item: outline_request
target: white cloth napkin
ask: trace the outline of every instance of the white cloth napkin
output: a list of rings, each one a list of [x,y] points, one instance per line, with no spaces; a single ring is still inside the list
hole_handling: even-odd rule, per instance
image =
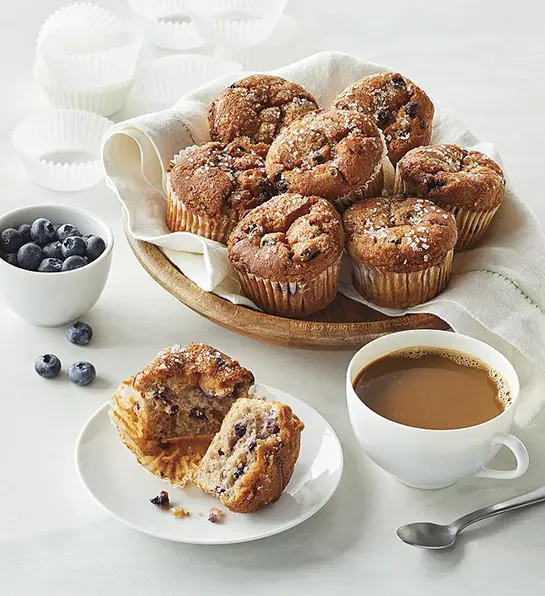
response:
[[[506,197],[480,247],[456,255],[452,279],[446,291],[432,301],[405,311],[434,313],[447,322],[454,330],[477,337],[493,345],[512,360],[521,378],[522,393],[516,416],[517,423],[526,427],[545,405],[545,240],[538,222],[510,186],[508,173]],[[183,98],[171,109],[135,118],[116,125],[109,130],[103,143],[103,157],[108,183],[120,199],[128,216],[129,230],[134,237],[158,245],[179,269],[199,286],[237,304],[254,305],[240,293],[240,287],[228,260],[224,245],[187,233],[169,233],[166,226],[164,181],[165,169],[173,156],[185,147],[208,141],[207,110],[210,103],[225,87],[249,73],[236,73],[216,80]],[[325,106],[344,88],[364,76],[391,69],[344,54],[325,51],[273,72],[303,86],[315,96],[320,106]],[[432,143],[455,143],[467,148],[476,148],[502,163],[493,144],[481,142],[450,112],[443,109],[435,102],[436,110]],[[345,261],[340,292],[363,303],[350,281],[350,263]],[[379,309],[395,316],[405,312]]]

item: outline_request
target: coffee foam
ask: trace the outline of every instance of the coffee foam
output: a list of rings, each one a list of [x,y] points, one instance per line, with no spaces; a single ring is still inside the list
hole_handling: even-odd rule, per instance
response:
[[[502,404],[505,410],[511,403],[512,399],[511,390],[507,381],[500,373],[484,362],[476,357],[466,353],[455,350],[429,346],[416,347],[404,348],[385,355],[386,357],[418,359],[427,355],[433,355],[446,358],[452,361],[458,365],[470,368],[477,368],[486,371],[489,377],[494,383],[497,389],[497,398]]]

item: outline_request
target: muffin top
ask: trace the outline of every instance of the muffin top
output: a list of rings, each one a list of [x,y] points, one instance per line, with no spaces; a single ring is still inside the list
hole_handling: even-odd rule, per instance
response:
[[[313,196],[306,197],[298,194],[286,194],[275,197],[251,212],[236,226],[230,237],[228,245],[229,257],[235,267],[258,276],[278,281],[299,282],[314,278],[340,258],[344,243],[344,235],[340,216],[329,202],[324,199]]]
[[[363,78],[340,93],[332,104],[335,108],[358,110],[373,118],[384,133],[390,159],[394,166],[405,153],[415,147],[428,144],[431,140],[434,111],[433,104],[425,92],[407,78],[398,73],[383,73]]]
[[[381,132],[368,118],[358,112],[332,109],[313,112],[287,127],[273,142],[266,159],[267,174],[280,192],[291,192],[310,196],[315,195],[329,199],[335,199],[346,195],[365,186],[380,169],[385,149]]]
[[[316,101],[303,87],[279,77],[267,75],[252,75],[233,84],[222,92],[211,104],[208,114],[208,119],[211,139],[228,143],[238,137],[248,137],[252,142],[270,144],[283,128],[307,113],[318,108]]]
[[[274,189],[266,176],[264,160],[240,139],[226,145],[218,142],[211,142],[188,150],[175,158],[169,174],[169,184],[171,192],[192,210],[210,217],[222,217],[238,222],[248,211],[267,200],[274,194]]]
[[[444,258],[446,253],[454,248],[457,238],[457,230],[454,217],[432,203],[423,199],[397,195],[393,197],[377,197],[363,200],[348,209],[343,216],[343,222],[347,238],[347,249],[353,259],[368,266],[383,268],[388,271],[401,272],[417,271],[440,263]]]
[[[134,377],[133,387],[143,394],[151,392],[155,392],[162,387],[168,387],[174,384],[179,388],[183,386],[192,387],[199,387],[208,395],[220,396],[231,393],[238,387],[248,387],[254,383],[254,376],[250,371],[244,368],[236,361],[209,345],[198,343],[193,343],[185,347],[175,345],[162,350],[153,361]]]
[[[475,211],[487,211],[498,207],[503,199],[505,188],[505,181],[502,169],[495,161],[478,151],[468,151],[455,145],[438,145],[412,149],[398,164],[398,175],[417,195],[435,202],[441,202]]]

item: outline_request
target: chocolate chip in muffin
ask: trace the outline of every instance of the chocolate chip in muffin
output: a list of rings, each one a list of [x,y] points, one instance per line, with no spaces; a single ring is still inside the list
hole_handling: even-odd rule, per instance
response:
[[[418,112],[418,104],[415,102],[410,101],[412,102],[408,102],[405,106],[405,113],[410,117],[415,117]]]

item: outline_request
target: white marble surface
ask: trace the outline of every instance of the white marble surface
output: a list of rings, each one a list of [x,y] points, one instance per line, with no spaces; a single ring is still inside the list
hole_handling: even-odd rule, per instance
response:
[[[407,547],[395,539],[394,528],[405,522],[424,519],[447,521],[470,510],[545,483],[545,416],[531,429],[518,433],[528,444],[532,462],[527,476],[509,483],[470,479],[443,491],[424,492],[402,487],[379,471],[359,450],[349,428],[343,392],[344,372],[352,353],[317,353],[272,347],[232,334],[198,317],[159,288],[135,262],[121,233],[119,205],[104,185],[81,193],[57,194],[30,184],[10,147],[9,132],[17,121],[40,106],[30,73],[35,35],[42,20],[62,0],[3,0],[0,15],[0,207],[2,211],[24,204],[57,201],[88,207],[111,222],[118,239],[111,277],[102,299],[86,318],[96,330],[96,340],[87,349],[70,345],[61,330],[32,328],[0,306],[0,369],[2,381],[0,419],[0,588],[2,596],[50,595],[54,596],[221,594],[325,594],[333,592],[378,594],[507,595],[515,592],[531,596],[544,595],[545,505],[498,518],[467,532],[453,551],[429,553]],[[77,479],[73,458],[74,440],[87,417],[106,400],[117,382],[136,370],[167,344],[206,341],[235,356],[252,369],[261,382],[290,391],[315,406],[330,421],[344,444],[346,467],[340,488],[328,506],[308,522],[279,536],[251,544],[209,548],[163,542],[137,533],[108,517],[85,492]],[[398,0],[386,2],[291,0],[289,11],[301,20],[301,33],[295,41],[266,55],[266,66],[276,66],[320,49],[342,50],[391,65],[408,74],[462,117],[481,138],[493,140],[501,151],[509,178],[545,223],[545,204],[539,178],[542,172],[544,125],[543,114],[545,45],[543,34],[544,7],[529,0],[516,2],[460,0],[456,3]],[[32,372],[34,359],[43,352],[57,353],[66,364],[81,357],[95,362],[100,375],[95,385],[84,390],[70,386],[64,379],[46,383]],[[128,13],[124,3],[111,1],[105,3],[122,13]],[[144,56],[160,53],[146,47]]]

